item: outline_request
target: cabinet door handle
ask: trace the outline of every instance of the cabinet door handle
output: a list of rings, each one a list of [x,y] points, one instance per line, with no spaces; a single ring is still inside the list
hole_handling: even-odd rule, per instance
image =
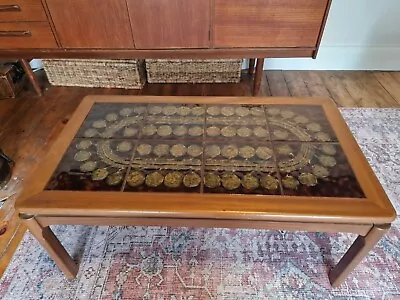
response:
[[[21,11],[21,9],[19,5],[15,4],[16,5],[0,5],[0,12],[10,12]]]
[[[32,35],[31,31],[0,31],[0,37],[28,37],[32,36]]]

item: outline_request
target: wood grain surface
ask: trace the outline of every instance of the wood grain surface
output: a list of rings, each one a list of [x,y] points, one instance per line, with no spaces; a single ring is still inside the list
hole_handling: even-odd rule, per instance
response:
[[[209,35],[210,25],[210,4],[211,0],[149,0],[145,1],[139,0],[127,0],[132,28],[135,44],[137,49],[185,48],[208,48],[210,45]]]
[[[82,0],[47,0],[47,5],[58,36],[63,47],[68,48],[134,48],[128,13],[125,0],[94,0],[90,1]]]
[[[47,17],[43,8],[41,0],[0,0],[0,22],[5,22],[28,21],[47,21]]]
[[[328,3],[328,0],[298,0],[294,1],[288,0],[250,0],[246,1],[238,0],[215,0],[214,47],[316,47],[320,33]]]
[[[17,49],[32,48],[33,46],[36,48],[57,48],[57,44],[54,37],[49,24],[46,22],[19,22],[1,23],[0,21],[0,49]]]

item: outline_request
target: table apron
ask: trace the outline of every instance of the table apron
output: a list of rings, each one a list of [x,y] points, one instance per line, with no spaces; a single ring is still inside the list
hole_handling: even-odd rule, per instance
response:
[[[104,217],[82,216],[47,216],[39,215],[33,217],[44,227],[52,225],[90,225],[94,226],[99,225],[130,226],[168,226],[177,227],[181,226],[186,227],[225,228],[267,229],[274,230],[306,231],[315,232],[342,232],[355,233],[364,236],[370,231],[374,224],[319,223],[305,222],[283,222],[271,221],[249,220],[206,219],[182,218],[172,218],[118,217]]]

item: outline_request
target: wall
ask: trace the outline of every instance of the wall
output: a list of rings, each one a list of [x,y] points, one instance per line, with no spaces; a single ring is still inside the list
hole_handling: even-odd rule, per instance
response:
[[[325,31],[318,56],[316,60],[304,58],[298,59],[270,59],[265,62],[264,69],[289,69],[296,70],[309,69],[344,70],[360,69],[371,70],[400,70],[400,0],[333,0]]]

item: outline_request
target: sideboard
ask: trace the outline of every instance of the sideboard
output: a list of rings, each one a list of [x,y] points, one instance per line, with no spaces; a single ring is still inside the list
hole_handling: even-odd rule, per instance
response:
[[[115,59],[138,58],[195,58],[200,59],[223,58],[250,58],[249,70],[252,74],[255,68],[253,93],[257,94],[260,87],[264,58],[295,57],[316,57],[330,6],[332,0],[66,0],[0,0],[0,59],[19,59],[36,90],[40,95],[40,87],[27,62],[30,58],[102,58]]]

